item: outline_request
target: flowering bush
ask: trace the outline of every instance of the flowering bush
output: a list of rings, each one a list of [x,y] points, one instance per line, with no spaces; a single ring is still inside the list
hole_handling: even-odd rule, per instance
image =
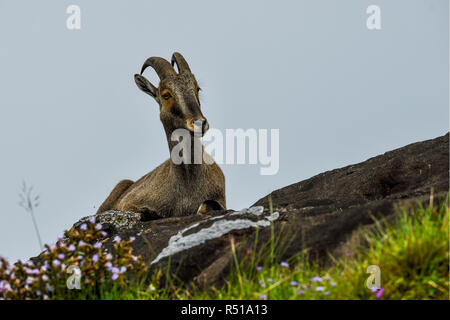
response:
[[[73,228],[65,233],[65,237],[59,237],[55,244],[45,246],[46,250],[36,259],[25,262],[19,261],[12,265],[4,258],[0,256],[0,299],[54,299],[77,298],[100,298],[105,291],[115,290],[125,292],[131,281],[139,282],[147,272],[146,267],[140,256],[133,256],[131,244],[135,239],[123,240],[116,236],[113,241],[113,252],[109,252],[105,245],[106,240],[102,240],[107,235],[102,229],[102,225],[95,222],[95,217],[91,217],[89,221],[83,224],[77,229]],[[83,290],[74,290],[79,287]]]

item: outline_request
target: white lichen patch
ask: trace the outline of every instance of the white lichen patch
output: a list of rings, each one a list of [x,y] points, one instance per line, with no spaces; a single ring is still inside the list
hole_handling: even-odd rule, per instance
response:
[[[279,218],[279,212],[274,212],[272,215],[266,216],[259,220],[255,221],[248,219],[244,219],[226,220],[228,219],[217,220],[220,218],[224,218],[225,216],[216,217],[208,220],[214,220],[215,222],[209,227],[201,229],[197,232],[184,236],[185,232],[201,225],[197,223],[182,230],[170,238],[168,246],[162,250],[158,256],[153,260],[151,264],[157,263],[159,261],[164,258],[204,243],[205,241],[218,238],[231,231],[244,229],[252,227],[267,227],[273,221]],[[244,209],[238,212],[231,213],[234,217],[236,215],[251,214],[258,216],[262,215],[264,207],[255,207],[248,209]]]

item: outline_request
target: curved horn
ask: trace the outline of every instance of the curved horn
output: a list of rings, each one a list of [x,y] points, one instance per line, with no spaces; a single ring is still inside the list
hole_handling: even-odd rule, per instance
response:
[[[170,75],[176,74],[176,72],[168,61],[162,58],[158,57],[151,57],[146,60],[141,69],[141,75],[148,66],[151,66],[155,70],[159,77],[161,79],[165,78]]]
[[[189,67],[189,66],[184,58],[180,53],[176,52],[174,52],[172,56],[171,63],[173,67],[176,62],[179,72],[181,73],[188,72],[190,73],[191,71]]]

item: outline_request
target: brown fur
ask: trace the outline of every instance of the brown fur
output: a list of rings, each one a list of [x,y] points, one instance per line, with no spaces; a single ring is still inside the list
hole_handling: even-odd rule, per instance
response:
[[[197,213],[202,214],[210,210],[226,209],[225,188],[225,179],[221,169],[216,163],[208,164],[182,164],[176,165],[169,158],[158,167],[135,182],[128,180],[121,180],[96,212],[100,213],[112,209],[145,213],[155,217],[185,216]],[[164,126],[170,152],[176,143],[171,141],[170,136],[175,129],[182,128],[193,131],[193,120],[205,120],[205,132],[209,126],[201,111],[198,93],[198,85],[193,74],[189,71],[181,70],[177,73],[170,70],[170,74],[162,78],[158,88],[154,87],[148,80],[141,75],[135,75],[135,81],[140,89],[154,98],[160,106],[160,118]],[[199,139],[192,134],[191,139]],[[205,157],[212,158],[205,153]]]

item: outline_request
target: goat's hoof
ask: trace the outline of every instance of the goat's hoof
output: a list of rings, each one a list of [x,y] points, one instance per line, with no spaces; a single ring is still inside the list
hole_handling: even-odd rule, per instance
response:
[[[197,214],[201,214],[199,215],[205,214],[210,211],[219,210],[224,210],[225,208],[218,202],[214,200],[206,200],[208,201],[204,201],[199,207],[197,211]]]

